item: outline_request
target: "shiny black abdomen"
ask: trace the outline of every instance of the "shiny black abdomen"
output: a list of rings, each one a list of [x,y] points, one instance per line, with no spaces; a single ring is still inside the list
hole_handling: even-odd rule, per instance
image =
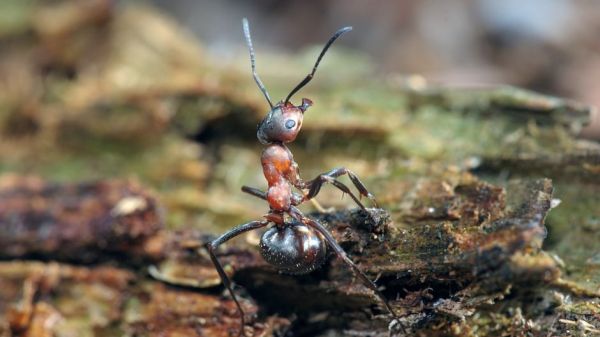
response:
[[[264,259],[282,272],[290,274],[305,274],[313,271],[321,266],[325,260],[326,256],[326,244],[322,236],[310,228],[302,224],[295,223],[293,224],[287,224],[283,227],[274,226],[268,229],[261,238],[260,247],[261,253]]]

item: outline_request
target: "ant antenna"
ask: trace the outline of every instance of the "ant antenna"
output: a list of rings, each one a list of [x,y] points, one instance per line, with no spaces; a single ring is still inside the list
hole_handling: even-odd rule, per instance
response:
[[[307,75],[289,94],[286,98],[284,102],[285,103],[289,102],[290,98],[298,91],[308,83],[312,80],[313,77],[322,58],[328,49],[335,40],[343,34],[347,32],[352,30],[352,27],[344,27],[335,32],[334,34],[325,45],[323,49],[318,57],[316,62],[312,70],[312,72]]]
[[[261,90],[269,104],[271,109],[275,108],[274,107],[267,91],[264,85],[260,79],[256,71],[255,59],[255,55],[250,34],[249,26],[247,18],[243,18],[243,28],[244,34],[249,50],[253,77],[259,88]]]

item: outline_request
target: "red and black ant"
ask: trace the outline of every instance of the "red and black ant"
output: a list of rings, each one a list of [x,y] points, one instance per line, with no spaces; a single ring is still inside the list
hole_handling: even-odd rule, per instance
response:
[[[327,245],[353,270],[363,283],[376,293],[396,321],[397,317],[387,300],[372,281],[366,276],[348,256],[325,227],[318,222],[304,215],[297,206],[315,197],[324,183],[329,183],[350,196],[362,210],[369,212],[347,186],[335,179],[347,174],[361,196],[367,197],[378,208],[374,197],[354,173],[346,168],[337,168],[322,174],[310,181],[304,181],[300,178],[298,166],[291,152],[285,144],[294,141],[302,126],[303,115],[312,104],[311,100],[304,98],[299,106],[294,106],[290,101],[293,95],[311,81],[323,56],[334,41],[343,34],[350,31],[352,27],[341,28],[331,37],[322,50],[311,72],[294,88],[283,101],[273,104],[265,87],[256,72],[255,57],[247,19],[243,18],[243,30],[249,50],[253,77],[270,106],[270,111],[257,127],[257,139],[266,146],[261,156],[263,172],[268,184],[267,192],[247,186],[242,186],[242,191],[265,200],[269,203],[270,209],[263,219],[254,221],[237,226],[214,240],[206,244],[210,257],[224,285],[235,302],[241,318],[240,337],[245,325],[244,312],[232,288],[231,282],[217,258],[214,252],[221,244],[243,233],[273,224],[262,236],[260,242],[260,252],[264,259],[282,272],[292,274],[306,274],[321,266],[326,258]],[[302,194],[291,191],[293,186]]]

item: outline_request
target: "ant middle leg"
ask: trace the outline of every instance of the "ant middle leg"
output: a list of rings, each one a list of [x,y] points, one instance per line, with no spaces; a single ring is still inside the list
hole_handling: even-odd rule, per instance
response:
[[[267,200],[267,193],[259,189],[247,186],[243,186],[242,191],[264,200]],[[292,205],[297,206],[301,204],[305,201],[303,196],[298,194],[294,193],[292,197]],[[310,199],[310,201],[317,210],[322,213],[327,213],[328,211],[315,199]]]
[[[268,200],[268,197],[266,192],[256,188],[247,186],[242,186],[241,190],[244,192],[264,200]],[[304,197],[300,194],[292,193],[292,197],[291,204],[295,206],[296,206],[300,204],[304,201]],[[325,212],[321,205],[315,202],[317,201],[314,201],[315,205],[319,211]]]
[[[232,282],[225,272],[221,264],[218,260],[214,252],[218,247],[218,246],[239,235],[248,231],[261,228],[267,225],[270,222],[267,220],[263,220],[261,221],[254,221],[235,227],[211,242],[206,243],[206,247],[210,257],[220,277],[223,284],[227,289],[236,305],[240,316],[240,328],[238,336],[242,336],[244,334],[245,316],[243,309],[234,292],[232,286]]]
[[[256,188],[244,185],[241,189],[244,192],[264,200],[267,200],[267,194],[266,192]]]
[[[320,189],[324,183],[330,183],[337,187],[337,188],[350,195],[361,208],[365,209],[361,202],[351,193],[349,191],[348,187],[334,179],[346,174],[352,182],[359,192],[360,196],[364,196],[371,200],[371,201],[375,207],[379,207],[373,194],[369,192],[365,186],[355,173],[343,167],[339,168],[336,168],[328,172],[322,174],[307,183],[307,187],[309,188],[309,199],[315,196],[319,193]]]

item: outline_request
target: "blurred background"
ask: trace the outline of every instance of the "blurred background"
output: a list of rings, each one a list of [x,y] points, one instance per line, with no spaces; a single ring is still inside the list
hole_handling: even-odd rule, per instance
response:
[[[466,242],[464,233],[472,233],[492,249],[517,246],[517,274],[506,274],[505,283],[518,277],[530,285],[521,292],[537,299],[495,291],[491,300],[506,298],[505,325],[496,324],[498,310],[483,300],[493,319],[458,316],[465,329],[513,327],[518,332],[532,320],[545,319],[550,326],[564,317],[581,328],[580,319],[597,323],[599,309],[563,308],[575,294],[597,294],[600,282],[600,123],[588,121],[600,102],[600,2],[556,0],[359,1],[355,0],[314,1],[170,0],[127,1],[105,0],[0,0],[0,257],[12,265],[0,265],[0,336],[7,336],[6,310],[21,302],[24,279],[30,279],[30,263],[14,277],[13,260],[33,258],[85,264],[95,259],[133,263],[137,281],[147,282],[145,258],[160,260],[172,254],[186,280],[220,282],[210,261],[197,275],[188,265],[198,257],[187,239],[222,233],[240,223],[260,218],[268,209],[264,201],[240,192],[241,185],[267,188],[259,158],[264,147],[256,140],[256,127],[269,108],[253,80],[240,19],[248,17],[257,57],[257,70],[275,102],[282,98],[308,73],[324,43],[338,28],[351,25],[355,30],[339,38],[325,56],[313,81],[291,99],[297,105],[304,96],[315,102],[305,116],[301,133],[290,147],[306,181],[341,165],[355,172],[391,216],[393,233],[401,233],[402,247],[391,252],[416,282],[414,303],[440,303],[438,299],[455,299],[453,269],[438,280],[423,277],[403,258],[413,256],[418,269],[428,269],[431,258],[446,262],[448,255],[479,254],[480,241]],[[64,308],[64,331],[78,331],[68,324],[83,324],[89,332],[80,336],[116,335],[111,329],[152,329],[170,307],[186,310],[193,305],[156,302],[157,313],[138,321],[139,303],[128,306],[136,315],[106,312],[94,303],[81,310],[82,293],[68,283],[51,281],[74,292],[48,290]],[[316,197],[326,209],[354,208],[356,203],[329,186]],[[229,246],[255,255],[260,233],[252,231]],[[540,297],[534,292],[562,274],[571,284],[561,283],[562,295],[553,290]],[[132,296],[127,287],[119,288],[113,304],[100,307],[115,308]],[[508,237],[524,243],[505,242],[488,225],[510,230]],[[521,234],[512,236],[512,215],[523,212],[535,217],[514,219]],[[515,266],[499,265],[495,255],[484,259],[503,272]],[[181,317],[194,327],[197,315],[191,311]],[[396,269],[380,281],[399,282]],[[443,289],[441,297],[429,297],[429,287]],[[48,321],[57,322],[52,310],[42,306]],[[539,253],[535,260],[519,259],[518,254]],[[76,316],[90,312],[94,318],[81,323]],[[131,227],[121,227],[121,219],[132,216]],[[305,202],[303,212],[314,212],[318,207]],[[344,268],[329,268],[333,281]],[[474,275],[471,265],[459,268],[466,275]],[[17,316],[17,330],[29,321]],[[52,324],[40,318],[40,332]],[[134,276],[126,269],[123,286]],[[191,336],[204,331],[188,330],[180,335]],[[91,272],[103,264],[91,264],[84,269]],[[378,322],[386,333],[389,322]],[[536,227],[535,238],[526,233]],[[181,289],[182,299],[191,294]],[[33,267],[46,269],[46,262]],[[38,299],[31,291],[29,301]]]
[[[153,3],[172,15],[206,44],[211,53],[228,59],[244,47],[240,18],[246,16],[250,21],[258,54],[259,69],[269,65],[260,61],[261,50],[269,49],[290,53],[301,51],[305,47],[324,43],[331,33],[343,26],[351,25],[355,30],[337,42],[371,59],[376,73],[420,74],[430,82],[455,86],[472,86],[498,84],[510,84],[549,94],[571,98],[596,106],[600,106],[600,38],[600,3],[592,1],[544,0],[521,1],[465,0],[451,2],[407,0],[370,2],[357,0],[309,1],[294,0],[288,1],[261,0],[257,1],[227,0],[223,1],[153,0]],[[582,131],[586,137],[600,138],[600,125],[596,120],[594,128]],[[299,69],[298,77],[306,70]]]
[[[257,69],[275,101],[285,96],[311,68],[325,41],[340,27],[352,25],[355,30],[339,39],[324,58],[315,79],[293,98],[309,97],[316,103],[306,115],[302,132],[292,148],[306,179],[337,166],[348,165],[371,184],[408,169],[423,173],[431,164],[471,169],[491,165],[493,178],[522,170],[555,179],[570,162],[569,156],[584,155],[597,144],[579,142],[583,137],[599,138],[600,132],[586,125],[591,106],[600,104],[598,87],[600,39],[600,3],[558,0],[506,1],[402,1],[371,3],[360,1],[210,1],[12,0],[0,2],[0,172],[37,175],[52,181],[82,181],[111,178],[133,178],[158,191],[168,210],[167,224],[178,227],[193,225],[212,230],[262,215],[264,204],[238,192],[241,185],[265,186],[258,162],[261,148],[254,133],[268,106],[252,79],[247,48],[242,34],[241,17],[248,17],[257,55]],[[511,85],[583,103],[579,104],[524,92],[503,90],[501,85]],[[333,206],[346,205],[333,190],[323,197]],[[436,88],[470,88],[461,94]],[[414,170],[411,165],[421,160],[426,164]],[[595,172],[583,167],[586,176]]]

